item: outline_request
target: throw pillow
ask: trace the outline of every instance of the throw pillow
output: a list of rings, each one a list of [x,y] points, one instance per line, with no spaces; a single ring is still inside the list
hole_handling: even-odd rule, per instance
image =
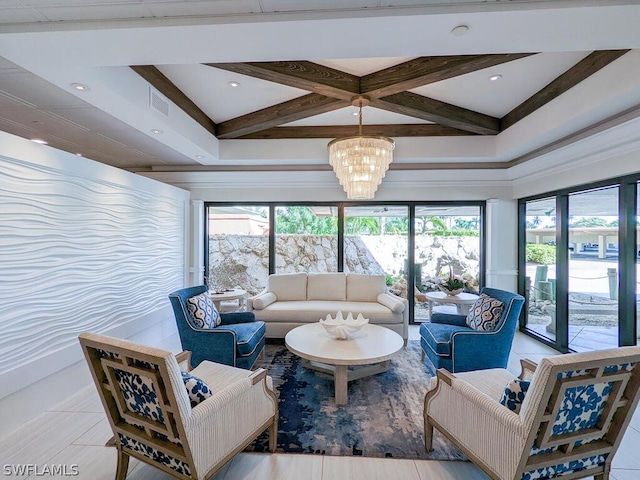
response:
[[[514,379],[507,385],[500,401],[500,403],[516,413],[519,413],[527,391],[528,391],[530,385],[530,381],[527,381],[518,379]]]
[[[220,315],[207,292],[204,292],[200,294],[187,299],[187,308],[191,318],[194,327],[204,329],[211,329],[217,327],[221,322]]]
[[[190,399],[191,406],[192,408],[199,404],[199,403],[212,396],[212,391],[203,380],[188,373],[181,372],[184,384]]]
[[[475,330],[482,331],[493,331],[503,312],[504,308],[504,303],[485,294],[481,294],[474,304],[467,315],[466,322],[467,326]]]

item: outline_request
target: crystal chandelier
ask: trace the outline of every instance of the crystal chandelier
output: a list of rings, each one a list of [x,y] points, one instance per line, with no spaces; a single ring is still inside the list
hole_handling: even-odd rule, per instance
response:
[[[365,96],[357,96],[352,99],[352,105],[359,107],[359,127],[358,136],[335,139],[328,144],[329,161],[347,195],[347,199],[372,199],[377,189],[385,175],[393,158],[392,152],[395,146],[394,141],[390,138],[382,136],[362,136],[362,107],[368,105],[369,99]]]

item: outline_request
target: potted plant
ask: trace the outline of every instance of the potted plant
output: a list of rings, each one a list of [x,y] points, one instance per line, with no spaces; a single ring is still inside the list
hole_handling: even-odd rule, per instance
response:
[[[453,275],[453,271],[450,266],[448,277],[440,283],[439,288],[448,295],[454,296],[457,295],[463,291],[466,285],[465,281],[460,278]]]

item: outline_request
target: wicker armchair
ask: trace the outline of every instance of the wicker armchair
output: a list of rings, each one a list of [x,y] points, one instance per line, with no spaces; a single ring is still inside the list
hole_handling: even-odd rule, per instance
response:
[[[479,467],[493,479],[509,479],[528,480],[554,478],[574,479],[594,476],[596,480],[608,479],[613,457],[638,403],[640,380],[640,347],[624,347],[616,349],[563,355],[543,359],[539,366],[525,360],[520,378],[530,380],[526,394],[513,396],[514,391],[504,389],[514,378],[509,371],[500,368],[452,374],[445,370],[439,370],[424,400],[425,447],[431,450],[434,427],[455,444]],[[512,409],[500,403],[502,399]]]
[[[153,466],[179,479],[208,479],[268,428],[271,451],[275,450],[278,418],[277,401],[270,378],[263,369],[252,371],[206,361],[184,375],[180,369],[189,370],[189,352],[184,352],[176,357],[170,352],[100,335],[83,333],[79,339],[114,435],[112,442],[118,450],[116,480],[125,480],[130,456]]]

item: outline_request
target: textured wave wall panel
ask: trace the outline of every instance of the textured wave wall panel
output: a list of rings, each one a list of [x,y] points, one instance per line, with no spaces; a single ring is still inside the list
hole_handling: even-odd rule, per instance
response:
[[[113,175],[87,176],[87,168],[60,168],[60,162],[53,162],[51,166],[0,156],[0,376],[21,364],[39,359],[77,343],[77,336],[83,331],[106,332],[166,306],[168,292],[184,286],[185,258],[185,192],[168,196],[165,189],[139,188],[134,181],[120,182],[121,177],[134,175],[111,168]],[[102,164],[97,170],[104,173],[106,167]],[[77,162],[91,162],[78,157]]]

